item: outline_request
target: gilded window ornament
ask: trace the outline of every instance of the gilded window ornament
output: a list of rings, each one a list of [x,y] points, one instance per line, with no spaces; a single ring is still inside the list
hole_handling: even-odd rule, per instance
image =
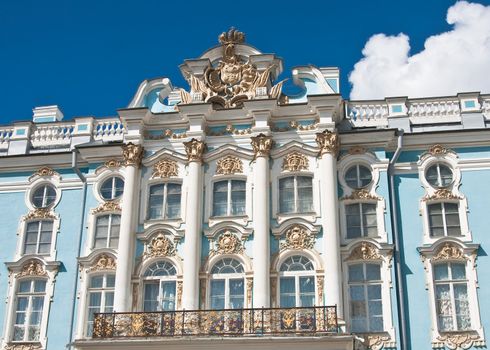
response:
[[[438,189],[431,195],[427,194],[423,199],[425,201],[442,199],[445,200],[458,200],[462,199],[462,197],[451,192],[450,190],[446,189]]]
[[[342,197],[341,200],[373,200],[380,201],[383,199],[374,194],[372,194],[368,191],[364,189],[359,189],[361,190],[355,190],[350,194],[352,195]]]
[[[58,173],[51,168],[46,166],[40,168],[36,171],[35,175],[46,177],[52,176],[55,175],[59,175]]]
[[[217,165],[216,174],[223,175],[228,175],[238,173],[243,173],[243,166],[242,161],[238,158],[234,156],[227,156],[217,161]]]
[[[317,290],[318,298],[318,302],[321,304],[319,305],[323,305],[324,289],[324,276],[319,275],[319,276],[316,277]]]
[[[28,261],[30,262],[25,263],[22,267],[21,271],[16,275],[17,278],[27,276],[46,276],[47,274],[43,266],[40,262],[33,260]]]
[[[107,201],[105,202],[100,204],[97,208],[93,209],[92,210],[92,214],[95,214],[107,212],[119,212],[122,210],[119,202],[117,201]]]
[[[395,344],[391,338],[388,334],[367,334],[363,337],[364,339],[363,343],[365,344],[368,349],[375,350],[380,350],[384,348],[391,348],[395,347]]]
[[[176,294],[177,305],[177,309],[180,309],[182,304],[183,283],[182,281],[177,281]]]
[[[285,156],[283,160],[282,169],[285,171],[295,171],[308,170],[309,162],[308,163],[308,158],[304,155],[298,152],[292,152]]]
[[[48,208],[37,208],[33,210],[31,210],[25,217],[24,215],[24,220],[39,219],[55,219],[56,215]]]
[[[480,338],[478,334],[471,332],[467,332],[455,333],[451,332],[451,333],[440,335],[437,339],[441,344],[432,344],[441,347],[445,346],[449,349],[454,350],[461,349],[465,350],[469,349],[473,347],[481,347],[485,346],[484,340]]]
[[[460,248],[453,244],[448,242],[442,247],[439,250],[436,254],[432,259],[432,261],[445,260],[462,260],[466,259],[466,258],[463,252]]]
[[[210,256],[213,256],[217,254],[242,254],[244,250],[243,246],[240,240],[236,235],[229,231],[226,231],[220,235],[216,243],[215,249],[210,252]]]
[[[152,239],[149,245],[145,254],[145,258],[155,257],[174,256],[175,254],[175,249],[174,245],[170,240],[170,239],[160,232],[156,237]]]
[[[13,343],[8,343],[4,348],[4,350],[41,350],[43,349],[41,344],[37,343],[27,343],[23,344]]]
[[[119,160],[115,159],[110,159],[104,163],[104,166],[108,168],[117,168],[121,166],[121,162]]]
[[[201,162],[205,147],[205,143],[202,141],[193,138],[189,141],[184,143],[185,149],[188,159],[188,161],[196,161]]]
[[[116,263],[114,258],[106,254],[101,254],[93,266],[88,270],[89,272],[105,270],[115,270],[116,268]]]
[[[163,159],[159,161],[153,166],[153,171],[152,178],[168,178],[172,176],[178,176],[178,166],[176,161],[169,159]]]
[[[313,249],[315,241],[313,234],[304,228],[296,225],[286,231],[286,241],[281,244],[281,249],[296,249],[294,250]]]
[[[347,261],[362,260],[378,260],[382,259],[382,257],[379,253],[377,248],[371,243],[365,242],[363,242],[355,248],[353,250],[349,256],[346,260]]]
[[[429,153],[434,156],[438,156],[442,155],[447,154],[449,150],[441,145],[439,144],[435,144],[428,149],[428,153]]]
[[[273,141],[271,136],[267,136],[262,133],[254,137],[251,137],[251,144],[253,148],[254,154],[254,160],[259,157],[269,157],[270,151],[272,147]]]
[[[141,161],[143,157],[143,147],[140,145],[131,143],[126,144],[122,146],[123,149],[124,165],[127,166],[131,165],[139,167],[141,163]]]
[[[251,307],[252,305],[252,300],[253,282],[253,278],[251,277],[247,277],[246,280],[247,299],[247,303],[248,307]]]
[[[328,130],[316,134],[316,141],[320,150],[319,155],[320,157],[325,154],[332,154],[335,156],[337,155],[340,148],[340,140],[336,132],[332,132]]]

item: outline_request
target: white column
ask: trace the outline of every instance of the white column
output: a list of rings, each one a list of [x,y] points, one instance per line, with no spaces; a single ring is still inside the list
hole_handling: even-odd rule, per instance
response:
[[[117,259],[115,283],[114,308],[114,312],[127,312],[131,311],[131,279],[134,257],[134,227],[133,223],[134,211],[138,208],[134,204],[139,171],[143,150],[141,146],[130,143],[122,147],[126,167],[125,174],[124,190],[122,198],[122,207]]]
[[[253,308],[270,307],[270,219],[269,215],[270,211],[269,198],[270,183],[269,178],[270,174],[269,165],[269,154],[272,144],[272,137],[261,134],[250,139],[255,153],[254,176],[253,209],[254,242],[253,243],[254,248],[253,267],[254,272],[253,291]]]
[[[187,181],[188,185],[188,190],[186,204],[184,251],[183,284],[182,309],[191,310],[199,309],[199,270],[201,258],[201,208],[203,188],[202,181],[202,156],[204,149],[204,142],[194,139],[184,143],[189,161]]]
[[[343,318],[341,266],[340,257],[340,237],[339,226],[337,172],[337,155],[339,147],[338,135],[335,132],[326,131],[317,134],[316,140],[320,149],[319,161],[320,179],[320,185],[321,215],[323,234],[323,253],[325,272],[324,287],[325,305],[337,305],[337,312],[340,318]]]

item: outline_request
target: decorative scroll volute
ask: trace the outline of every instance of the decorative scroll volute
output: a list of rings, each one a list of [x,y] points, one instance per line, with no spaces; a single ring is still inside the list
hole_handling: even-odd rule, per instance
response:
[[[243,173],[243,166],[242,161],[238,158],[234,156],[226,156],[226,157],[219,159],[217,162],[216,174],[223,175],[227,175],[239,173]]]
[[[364,189],[360,189],[362,190],[354,190],[349,196],[345,196],[340,199],[345,200],[382,200],[382,198],[381,198],[376,195],[372,194],[368,191]]]
[[[210,255],[213,256],[217,254],[242,254],[244,250],[243,246],[239,238],[233,233],[228,230],[220,235],[216,243],[216,246],[214,250],[210,252]]]
[[[123,145],[123,149],[124,165],[129,166],[131,166],[130,165],[139,167],[140,166],[143,155],[143,146],[131,143],[130,143]]]
[[[281,249],[296,249],[294,250],[313,249],[315,241],[313,234],[301,226],[295,225],[286,231],[286,238],[285,243],[281,243]]]
[[[444,200],[458,200],[462,199],[462,197],[455,194],[450,191],[451,190],[445,189],[438,189],[431,195],[427,194],[423,199],[424,201],[433,200],[443,199]]]
[[[188,159],[189,162],[195,161],[200,162],[202,161],[202,157],[205,149],[205,145],[203,141],[198,140],[194,138],[193,137],[190,141],[186,142],[184,142],[185,149]]]
[[[29,212],[24,218],[25,220],[38,219],[55,219],[56,215],[48,208],[38,208]]]
[[[23,265],[21,271],[15,276],[17,277],[32,276],[46,276],[47,274],[42,263],[39,262],[35,260],[31,260],[29,261]]]
[[[177,281],[176,294],[177,305],[177,309],[180,309],[182,304],[183,283],[183,281]]]
[[[58,175],[58,173],[51,168],[46,166],[40,168],[36,171],[35,175],[46,177],[56,175]]]
[[[272,147],[273,141],[271,136],[267,136],[263,134],[260,134],[254,137],[251,137],[251,144],[253,148],[254,154],[254,159],[258,158],[259,157],[269,157],[270,152]]]
[[[178,176],[178,166],[176,161],[169,159],[163,159],[159,161],[154,165],[153,170],[152,178],[168,178],[172,176]]]
[[[282,168],[283,170],[288,171],[295,171],[308,170],[308,158],[304,155],[298,152],[292,152],[285,156],[283,161]]]
[[[355,248],[353,250],[349,256],[346,260],[347,261],[360,260],[378,260],[382,259],[382,257],[379,253],[377,247],[372,244],[367,242],[363,242]]]
[[[161,233],[154,237],[151,241],[148,247],[148,251],[145,254],[145,258],[154,257],[175,256],[175,249],[174,245],[166,235]]]
[[[102,203],[96,208],[92,210],[92,214],[96,214],[106,212],[119,212],[121,211],[121,207],[119,202],[115,201],[107,201],[103,203]]]
[[[465,260],[466,258],[463,252],[460,248],[453,244],[448,242],[449,243],[444,244],[444,246],[439,249],[432,259],[432,261],[445,260]]]
[[[316,141],[320,150],[319,155],[320,157],[325,154],[332,154],[335,156],[338,154],[340,146],[340,140],[336,132],[332,132],[328,130],[316,134]]]
[[[450,332],[452,333],[440,335],[436,340],[444,345],[437,347],[442,347],[445,345],[448,349],[455,350],[461,349],[466,350],[472,348],[473,346],[478,347],[485,347],[485,340],[481,338],[479,334],[472,332],[466,332],[456,333]]]
[[[89,268],[90,272],[94,271],[111,270],[115,270],[116,268],[116,263],[114,258],[113,257],[106,254],[101,254],[98,258],[93,266]]]

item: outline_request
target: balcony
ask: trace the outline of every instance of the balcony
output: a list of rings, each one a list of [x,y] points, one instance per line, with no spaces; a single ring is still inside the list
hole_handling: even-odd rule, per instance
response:
[[[324,306],[320,307],[278,308],[244,309],[179,311],[157,312],[100,313],[95,315],[92,339],[126,338],[143,337],[180,337],[197,336],[204,337],[217,336],[248,337],[270,335],[278,336],[295,335],[321,335],[334,334],[339,332],[337,321],[336,306]]]

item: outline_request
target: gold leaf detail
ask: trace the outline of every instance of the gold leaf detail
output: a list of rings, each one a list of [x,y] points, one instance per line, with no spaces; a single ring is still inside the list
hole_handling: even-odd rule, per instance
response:
[[[32,276],[46,276],[47,274],[43,266],[40,262],[33,260],[28,261],[30,262],[25,263],[22,267],[21,272],[20,272],[15,276],[17,277]]]
[[[143,147],[140,145],[134,144],[130,142],[129,144],[123,145],[123,149],[124,165],[129,166],[129,165],[140,166],[142,158],[143,158]]]
[[[253,283],[253,278],[251,277],[247,277],[246,281],[247,285],[247,303],[248,307],[251,307],[252,305],[252,301]]]
[[[349,256],[346,260],[347,261],[360,260],[378,260],[382,259],[381,255],[378,253],[378,249],[372,244],[367,242],[363,242],[355,248],[353,250]]]
[[[251,137],[251,144],[253,148],[254,154],[254,160],[259,157],[263,156],[264,157],[269,157],[270,151],[272,147],[273,141],[271,136],[267,136],[263,134],[260,134],[254,137]]]
[[[463,198],[453,193],[450,190],[446,189],[439,189],[434,192],[434,194],[430,195],[427,194],[423,199],[424,201],[433,200],[443,199],[452,200],[459,200]]]
[[[154,165],[153,170],[152,178],[168,178],[172,176],[178,176],[178,169],[177,162],[170,159],[164,159],[159,161]]]
[[[365,148],[361,146],[352,146],[348,151],[349,154],[352,155],[358,155],[363,154],[367,152]]]
[[[230,231],[226,231],[220,235],[217,241],[217,246],[214,250],[210,252],[210,255],[213,256],[217,254],[239,254],[243,253],[243,246],[241,242],[237,236]]]
[[[145,254],[145,258],[153,257],[174,256],[175,254],[175,248],[173,243],[163,233],[159,233],[156,237],[152,239],[148,247],[148,251]]]
[[[113,159],[111,159],[107,161],[103,164],[108,168],[117,168],[121,166],[121,162],[119,160]]]
[[[292,152],[285,156],[283,162],[282,169],[288,171],[295,171],[308,170],[309,162],[308,163],[308,158],[304,155],[298,152]]]
[[[308,249],[313,249],[315,241],[313,234],[304,228],[296,225],[292,227],[286,231],[286,242],[281,244],[281,249],[293,249],[297,250]]]
[[[232,156],[227,156],[217,161],[217,165],[216,174],[225,175],[233,174],[238,173],[243,173],[243,167],[242,162],[239,158]]]
[[[193,138],[189,141],[184,143],[186,154],[187,152],[188,161],[196,161],[200,162],[202,161],[202,157],[205,149],[205,145],[203,141],[198,140],[194,138]]]
[[[448,242],[444,246],[439,249],[437,253],[432,259],[432,261],[443,260],[462,260],[466,259],[464,254],[463,252],[460,248],[453,244]]]
[[[360,189],[362,190],[354,190],[349,196],[345,196],[340,199],[345,200],[381,200],[383,199],[374,194],[372,194],[368,191],[364,189]]]
[[[25,220],[38,219],[55,219],[56,215],[48,208],[38,208],[29,212],[24,218]]]
[[[92,271],[111,270],[115,270],[116,268],[116,263],[113,257],[110,256],[106,254],[101,254],[94,265],[88,270],[92,272]]]
[[[92,214],[96,214],[106,212],[119,212],[121,211],[121,207],[119,202],[115,201],[106,201],[98,206],[98,207],[92,210]]]
[[[319,155],[320,157],[325,154],[332,154],[335,156],[337,155],[340,148],[340,140],[336,132],[332,132],[328,130],[316,134],[316,141],[320,150]]]
[[[368,348],[372,350],[379,350],[384,348],[387,344],[392,342],[391,338],[389,335],[383,334],[367,334],[363,337],[364,339],[363,343],[364,343],[367,347]]]
[[[36,171],[35,175],[42,176],[49,176],[58,175],[58,173],[51,168],[46,166],[40,168]]]
[[[182,304],[182,298],[183,286],[183,282],[181,281],[177,281],[177,289],[176,293],[177,305],[177,309],[180,309]]]
[[[317,276],[316,282],[317,284],[318,300],[321,306],[322,305],[323,305],[324,287],[324,276]]]
[[[447,154],[450,150],[446,148],[439,144],[435,144],[428,149],[428,153],[429,153],[434,156],[438,156]]]

